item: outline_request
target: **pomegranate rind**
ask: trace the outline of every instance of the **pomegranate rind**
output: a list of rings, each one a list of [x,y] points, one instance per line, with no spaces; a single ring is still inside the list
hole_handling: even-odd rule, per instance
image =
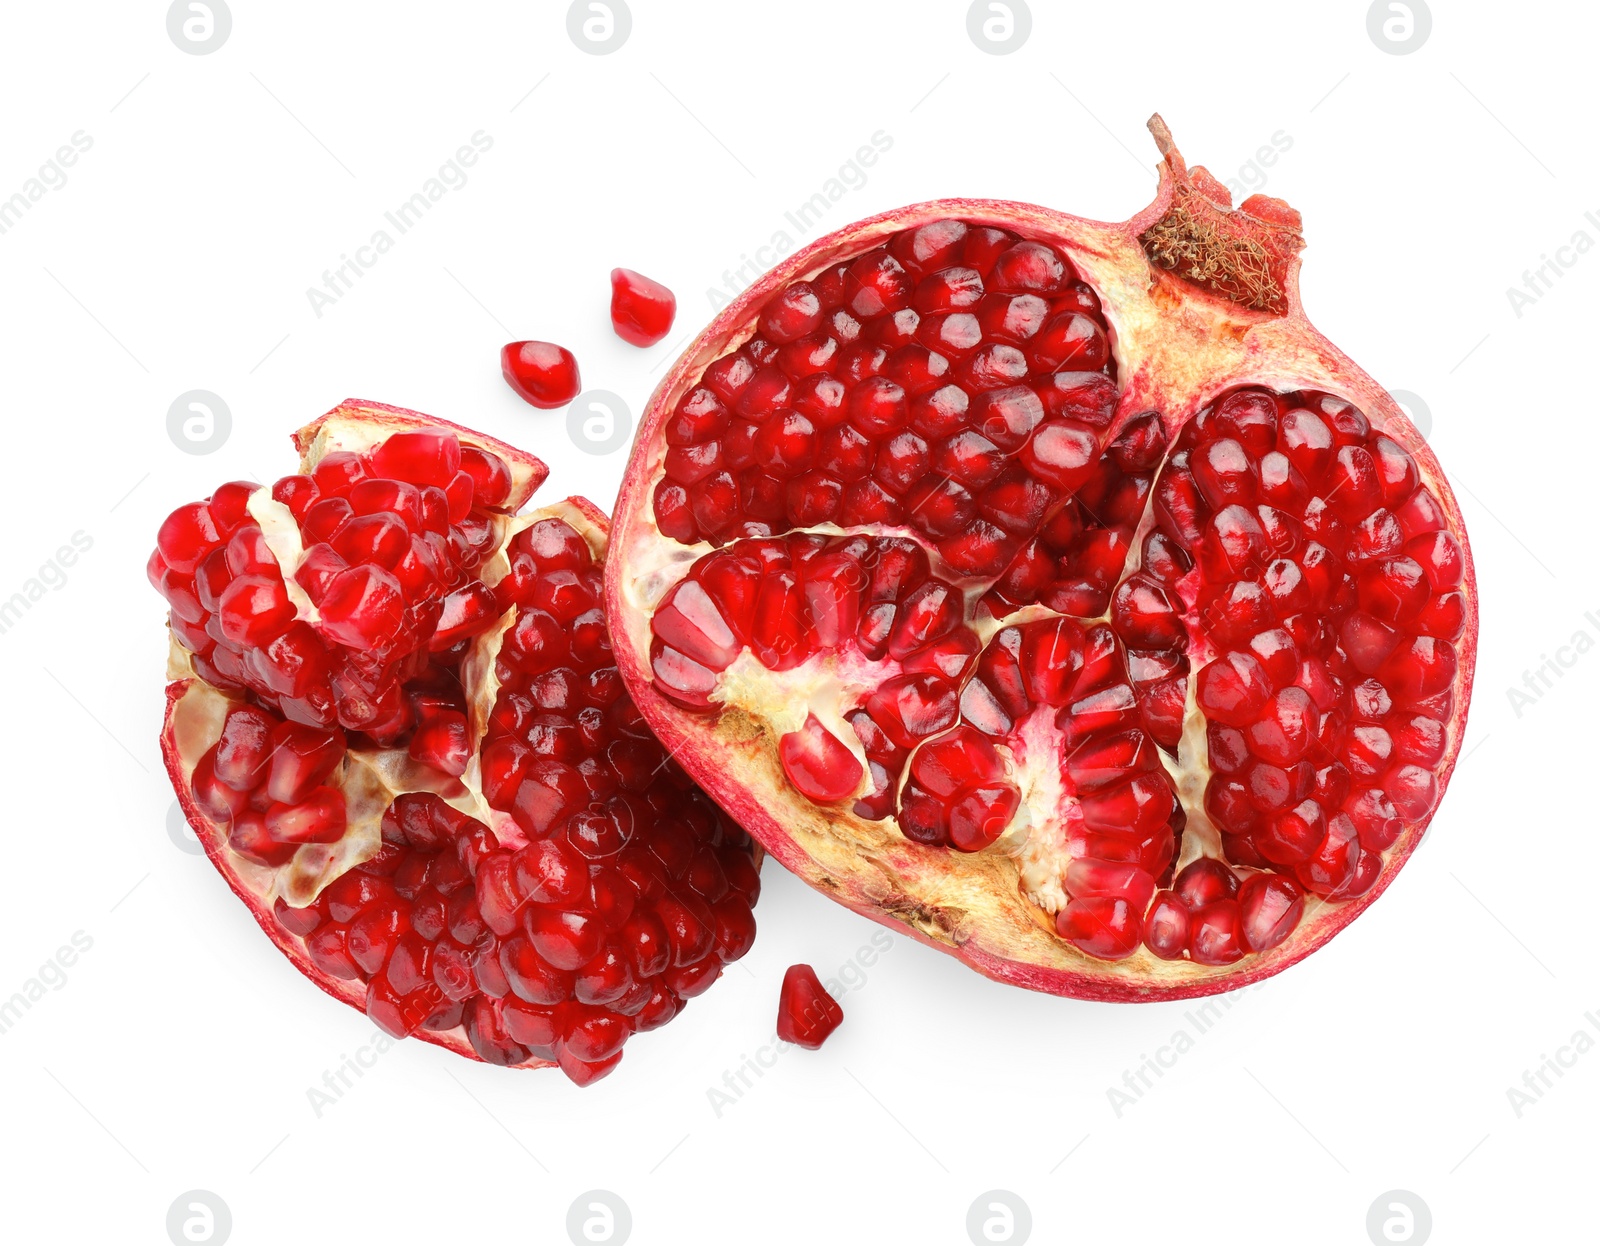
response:
[[[1188,170],[1156,117],[1151,124],[1164,154],[1155,201],[1125,223],[1104,224],[1033,205],[986,199],[942,199],[889,211],[851,224],[784,259],[718,315],[668,371],[641,418],[614,514],[605,590],[619,670],[647,722],[690,775],[790,871],[852,910],[948,953],[995,980],[1058,995],[1104,1001],[1157,1001],[1212,995],[1270,977],[1318,949],[1378,899],[1414,852],[1433,815],[1408,824],[1384,856],[1384,871],[1366,895],[1337,904],[1314,904],[1283,944],[1224,967],[1160,959],[1144,948],[1120,962],[1097,961],[1058,938],[1045,913],[1021,897],[1015,861],[990,854],[953,855],[910,842],[893,825],[814,805],[789,786],[778,761],[778,737],[765,722],[733,707],[710,719],[675,706],[654,690],[649,661],[651,614],[666,592],[710,545],[680,545],[658,531],[651,501],[667,452],[662,427],[708,365],[754,335],[757,312],[773,294],[908,229],[943,216],[1000,227],[1061,247],[1099,295],[1111,333],[1122,395],[1106,443],[1140,412],[1160,411],[1170,437],[1214,397],[1244,385],[1282,391],[1319,389],[1349,400],[1416,459],[1421,480],[1439,501],[1463,553],[1465,614],[1445,753],[1434,770],[1442,796],[1460,754],[1477,651],[1478,598],[1471,552],[1458,502],[1431,448],[1387,392],[1312,326],[1300,305],[1298,217],[1278,201],[1256,198],[1230,216],[1236,232],[1270,231],[1283,314],[1239,306],[1149,262],[1141,237],[1165,217],[1179,191],[1204,197],[1214,211],[1226,214],[1225,191],[1201,169]]]

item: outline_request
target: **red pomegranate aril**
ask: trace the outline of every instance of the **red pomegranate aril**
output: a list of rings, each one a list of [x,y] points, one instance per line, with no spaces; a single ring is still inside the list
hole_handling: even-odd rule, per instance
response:
[[[346,569],[333,576],[319,606],[321,617],[318,627],[328,638],[357,650],[374,650],[393,640],[401,625],[404,595],[398,582],[390,572],[380,567],[365,565]]]
[[[1103,960],[1119,960],[1131,955],[1138,948],[1142,935],[1142,914],[1123,898],[1090,896],[1072,899],[1056,916],[1055,925],[1059,936],[1087,954]]]
[[[1222,861],[1209,857],[1201,857],[1192,862],[1178,873],[1173,885],[1179,899],[1189,911],[1196,912],[1213,903],[1236,896],[1239,889],[1238,877]]]
[[[780,759],[785,773],[798,790],[818,804],[834,804],[854,794],[860,785],[864,773],[861,763],[848,747],[813,715],[808,715],[802,729],[786,734],[780,743]]]
[[[431,715],[417,727],[408,749],[409,755],[414,759],[452,776],[459,776],[465,772],[471,756],[471,747],[466,716],[460,712],[448,711]]]
[[[612,270],[610,315],[613,327],[618,336],[636,346],[645,347],[657,343],[669,333],[675,317],[676,305],[675,295],[666,286],[632,270],[618,267]]]
[[[277,842],[290,844],[327,843],[337,842],[343,835],[346,828],[346,808],[344,795],[333,788],[321,787],[314,790],[296,804],[272,803],[265,812],[266,832]]]
[[[502,374],[510,387],[521,397],[533,406],[545,409],[561,407],[571,402],[582,389],[577,361],[570,351],[553,343],[537,341],[522,341],[508,344],[501,350]]]
[[[499,946],[499,965],[512,992],[518,997],[530,1003],[549,1006],[558,1005],[572,997],[575,984],[572,970],[589,958],[562,966],[554,964],[529,937],[513,936]],[[569,955],[564,958],[571,962],[574,956]]]
[[[1236,962],[1246,954],[1243,921],[1239,903],[1234,900],[1218,900],[1191,915],[1190,958],[1196,962],[1205,965],[1226,965]]]
[[[1181,959],[1188,949],[1190,938],[1190,912],[1174,892],[1162,891],[1157,893],[1144,919],[1142,935],[1145,945],[1158,957],[1165,960]]]
[[[1242,938],[1246,946],[1253,952],[1266,951],[1281,944],[1300,921],[1304,908],[1304,900],[1301,890],[1294,882],[1283,875],[1252,874],[1240,888],[1238,900],[1240,910]]]
[[[825,988],[812,967],[805,964],[796,964],[786,970],[781,987],[777,1019],[777,1035],[781,1040],[812,1050],[818,1049],[842,1022],[843,1012],[839,1004]]]

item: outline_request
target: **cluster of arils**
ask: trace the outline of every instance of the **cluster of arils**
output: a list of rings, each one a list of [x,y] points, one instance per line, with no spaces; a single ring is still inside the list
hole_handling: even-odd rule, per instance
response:
[[[414,726],[416,713],[401,689],[423,674],[432,651],[449,651],[494,622],[493,601],[475,573],[498,542],[512,481],[503,460],[440,429],[395,433],[365,454],[339,450],[324,457],[309,474],[286,476],[266,491],[249,482],[229,482],[204,501],[180,507],[163,523],[147,574],[171,607],[171,625],[202,679],[224,691],[246,691],[294,722],[361,732],[379,744],[390,744]]]

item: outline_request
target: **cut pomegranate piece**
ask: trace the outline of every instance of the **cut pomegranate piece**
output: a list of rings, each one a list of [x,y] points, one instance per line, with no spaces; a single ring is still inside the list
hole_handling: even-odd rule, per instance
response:
[[[1235,209],[1214,178],[1188,170],[1159,119],[1152,120],[1163,158],[1157,202],[1124,225],[1100,225],[1028,205],[962,200],[920,205],[851,225],[788,258],[721,313],[669,373],[645,413],[623,485],[606,591],[621,674],[672,755],[784,863],[834,898],[960,957],[990,976],[1061,994],[1134,1001],[1215,993],[1276,972],[1319,947],[1387,887],[1436,811],[1461,743],[1476,646],[1476,592],[1461,514],[1435,457],[1390,397],[1315,333],[1297,299],[1299,216],[1261,195]]]
[[[502,348],[501,357],[502,373],[509,386],[521,397],[533,406],[544,409],[561,407],[571,402],[582,389],[577,361],[570,351],[556,344],[538,341],[523,341],[508,344]]]
[[[744,834],[681,772],[647,730],[616,669],[602,597],[606,518],[581,499],[514,517],[546,472],[540,462],[495,441],[412,413],[350,402],[298,434],[304,472],[268,489],[227,484],[207,502],[181,508],[162,526],[150,576],[171,605],[172,673],[162,745],[169,774],[203,848],[278,947],[311,979],[397,1037],[412,1035],[493,1064],[558,1067],[584,1085],[615,1068],[629,1036],[665,1023],[753,944],[758,855]],[[350,538],[363,516],[393,523]],[[389,530],[404,534],[405,552],[388,552]]]
[[[676,308],[675,296],[666,286],[630,269],[616,268],[611,271],[611,294],[610,314],[613,327],[618,336],[634,345],[643,347],[655,344],[665,337],[673,324]]]
[[[818,1049],[843,1020],[842,1008],[823,986],[813,968],[805,963],[791,966],[785,973],[780,994],[777,1024],[777,1036],[784,1041],[812,1050]]]

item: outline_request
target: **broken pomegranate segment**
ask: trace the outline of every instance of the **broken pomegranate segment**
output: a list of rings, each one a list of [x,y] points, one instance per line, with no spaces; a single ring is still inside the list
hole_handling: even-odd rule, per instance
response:
[[[616,268],[611,271],[612,294],[610,308],[611,322],[617,335],[633,345],[643,347],[652,345],[663,339],[671,329],[675,317],[676,301],[672,291],[666,286],[630,269]]]
[[[607,520],[581,499],[515,515],[546,473],[541,462],[494,441],[413,413],[349,402],[299,433],[304,472],[267,487],[225,484],[205,502],[182,507],[163,525],[150,576],[169,601],[172,648],[163,753],[178,796],[206,852],[278,947],[312,980],[396,1036],[414,1035],[494,1064],[555,1065],[584,1085],[614,1068],[630,1035],[663,1025],[752,945],[758,864],[748,839],[683,773],[646,728],[616,669],[601,595]],[[393,579],[392,603],[373,607],[368,590],[348,609],[330,610],[343,576]],[[373,514],[394,521],[377,539],[348,536]]]
[[[1256,196],[1236,210],[1204,169],[1188,170],[1156,118],[1164,160],[1157,202],[1124,225],[1100,225],[1028,205],[963,200],[921,205],[855,224],[790,258],[724,312],[668,375],[646,412],[621,494],[607,591],[621,671],[646,718],[689,772],[789,867],[835,898],[1013,983],[1090,998],[1147,999],[1213,993],[1274,973],[1320,946],[1387,887],[1433,816],[1461,744],[1476,644],[1476,594],[1461,514],[1435,458],[1392,399],[1309,326],[1296,293],[1300,221],[1288,206]]]
[[[524,341],[507,344],[501,351],[502,374],[512,389],[529,404],[542,409],[558,408],[571,402],[581,392],[581,382],[577,362],[571,351],[552,343],[537,341]]]
[[[776,1031],[779,1039],[812,1050],[818,1049],[843,1020],[842,1008],[823,986],[813,968],[807,964],[798,964],[790,967],[785,973],[781,987]]]

